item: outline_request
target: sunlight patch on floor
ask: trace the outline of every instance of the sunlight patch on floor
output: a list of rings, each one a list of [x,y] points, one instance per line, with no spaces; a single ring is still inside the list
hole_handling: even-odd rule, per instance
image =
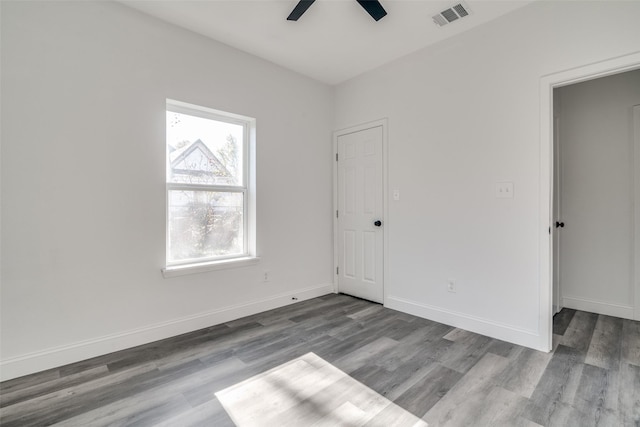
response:
[[[277,426],[397,426],[426,427],[427,423],[392,402],[359,382],[313,353],[309,353],[216,393],[218,399],[236,425],[240,427]]]

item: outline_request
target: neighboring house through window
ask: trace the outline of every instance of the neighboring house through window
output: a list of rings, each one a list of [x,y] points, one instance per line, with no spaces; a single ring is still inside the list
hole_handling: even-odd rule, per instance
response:
[[[175,101],[167,100],[166,116],[167,180],[167,270],[179,270],[188,267],[208,265],[218,266],[255,258],[255,185],[254,148],[255,120],[250,118]]]

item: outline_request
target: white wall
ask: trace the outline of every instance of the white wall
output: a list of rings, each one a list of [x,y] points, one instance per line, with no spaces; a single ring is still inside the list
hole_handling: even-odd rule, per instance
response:
[[[486,25],[413,54],[340,85],[336,91],[336,124],[340,128],[385,117],[389,118],[389,190],[400,189],[400,201],[389,201],[389,270],[386,291],[386,305],[532,347],[544,348],[540,327],[539,251],[540,225],[540,97],[539,88],[541,76],[640,50],[640,2],[536,2]],[[511,199],[495,199],[495,183],[513,181],[515,197]],[[447,279],[456,279],[457,294],[446,292]]]
[[[148,17],[118,4],[103,2],[2,2],[2,178],[1,371],[4,379],[205,326],[290,302],[293,295],[303,299],[332,291],[331,141],[333,96],[331,88],[244,53]],[[256,266],[164,279],[161,274],[165,251],[165,98],[179,100],[257,118],[258,218],[258,253],[263,260]],[[263,270],[270,271],[271,282],[261,283]]]
[[[634,318],[633,241],[634,230],[633,191],[633,105],[640,105],[640,69],[620,74],[555,89],[554,97],[559,101],[555,113],[559,118],[562,184],[561,197],[562,216],[565,226],[561,231],[560,283],[564,306],[630,318]]]

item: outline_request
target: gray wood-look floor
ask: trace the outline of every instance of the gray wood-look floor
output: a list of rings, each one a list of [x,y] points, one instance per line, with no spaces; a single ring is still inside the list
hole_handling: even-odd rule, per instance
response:
[[[395,404],[411,417],[423,420],[431,426],[640,426],[640,322],[565,309],[554,318],[554,352],[546,354],[388,309],[376,304],[343,295],[329,295],[180,336],[0,383],[0,424],[5,427],[58,425],[73,426],[125,425],[130,426],[234,426],[233,422],[215,394],[311,352]],[[402,426],[404,418],[388,413],[371,418],[366,425]],[[335,415],[321,425],[353,425]],[[299,407],[304,411],[312,402],[308,395]]]

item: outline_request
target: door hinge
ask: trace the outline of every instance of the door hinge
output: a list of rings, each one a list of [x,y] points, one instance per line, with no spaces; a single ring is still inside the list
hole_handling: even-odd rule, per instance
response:
[[[336,210],[336,218],[339,218],[339,212],[340,211]]]
[[[336,163],[338,160],[338,153],[336,153],[335,157],[336,159]]]
[[[336,275],[339,275],[339,267],[336,267]]]

